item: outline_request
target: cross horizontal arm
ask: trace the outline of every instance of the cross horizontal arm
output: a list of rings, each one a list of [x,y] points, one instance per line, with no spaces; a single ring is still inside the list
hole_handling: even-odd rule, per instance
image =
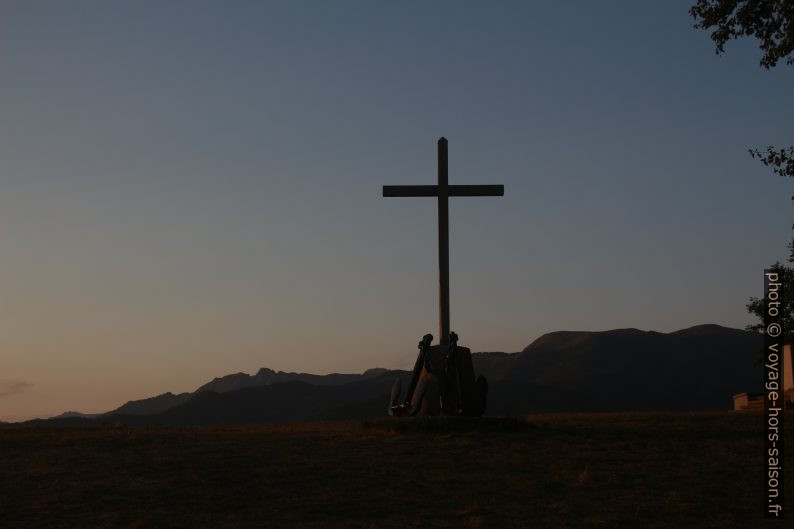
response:
[[[387,185],[383,187],[383,197],[438,197],[438,185]],[[448,192],[448,196],[504,196],[504,185],[447,185]]]
[[[449,196],[504,196],[504,185],[449,185]]]
[[[383,197],[438,197],[438,185],[383,185]]]

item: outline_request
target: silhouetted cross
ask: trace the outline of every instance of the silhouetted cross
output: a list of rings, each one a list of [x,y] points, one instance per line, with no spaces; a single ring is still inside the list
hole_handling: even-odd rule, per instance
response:
[[[439,308],[440,318],[439,322],[440,334],[439,341],[443,346],[449,343],[450,328],[449,287],[449,243],[448,198],[455,196],[504,196],[504,185],[448,185],[448,141],[443,137],[438,140],[438,185],[383,185],[383,197],[438,197],[439,279]]]

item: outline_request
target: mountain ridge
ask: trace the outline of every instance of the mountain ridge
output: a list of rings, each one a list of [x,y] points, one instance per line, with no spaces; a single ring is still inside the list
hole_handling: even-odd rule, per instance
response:
[[[491,386],[488,409],[491,414],[526,413],[548,411],[597,411],[640,410],[670,411],[730,409],[732,394],[760,389],[760,369],[752,363],[762,339],[759,335],[714,324],[703,324],[667,333],[629,328],[601,331],[556,331],[544,334],[517,353],[494,352],[472,353],[475,372],[486,375]],[[49,420],[54,421],[115,421],[130,424],[206,424],[231,421],[264,422],[330,417],[370,417],[384,414],[390,385],[399,377],[406,383],[410,377],[410,371],[373,368],[359,374],[334,373],[325,375],[276,371],[262,367],[253,375],[238,373],[217,377],[191,393],[174,394],[170,392],[128,403],[94,418],[72,411]]]

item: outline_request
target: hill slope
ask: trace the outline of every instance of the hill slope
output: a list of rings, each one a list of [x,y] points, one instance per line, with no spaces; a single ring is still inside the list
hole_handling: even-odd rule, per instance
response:
[[[687,411],[730,409],[732,394],[760,390],[761,370],[752,364],[763,339],[748,332],[714,325],[702,325],[670,333],[624,329],[599,332],[562,331],[545,334],[518,353],[474,353],[475,372],[485,374],[490,384],[487,413],[494,415],[573,411]],[[175,395],[168,393],[139,401],[133,401],[97,419],[132,424],[194,425],[220,423],[262,423],[320,418],[371,418],[385,414],[390,387],[396,378],[410,379],[410,372],[374,369],[361,374],[319,375],[277,372],[263,367],[255,376],[240,373],[214,379],[194,392]],[[56,420],[61,423],[82,423],[86,421],[72,417],[61,417]]]
[[[123,527],[346,528],[507,528],[584,529],[621,527],[655,529],[743,529],[764,527],[758,471],[763,465],[756,414],[726,413],[687,414],[547,414],[530,416],[528,429],[485,430],[486,421],[472,421],[465,436],[457,433],[466,421],[383,420],[363,422],[308,422],[289,425],[179,428],[53,428],[5,426],[0,439],[0,505],[4,527],[25,528]],[[794,413],[786,417],[787,439],[794,437]],[[794,486],[786,488],[786,505],[794,505]]]
[[[599,332],[574,332],[566,331],[549,333],[537,339],[520,353],[475,361],[475,367],[490,380],[510,382],[508,392],[511,397],[520,401],[540,387],[556,391],[570,392],[571,397],[560,401],[565,406],[536,404],[531,411],[660,410],[707,410],[730,409],[732,395],[739,392],[760,390],[761,369],[752,365],[763,338],[749,332],[712,325],[700,325],[668,334],[634,329],[622,329]]]

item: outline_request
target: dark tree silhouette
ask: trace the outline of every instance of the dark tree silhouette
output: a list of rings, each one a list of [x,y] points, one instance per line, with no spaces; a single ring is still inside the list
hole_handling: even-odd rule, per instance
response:
[[[695,19],[695,28],[707,30],[712,30],[710,36],[715,43],[717,54],[722,54],[726,43],[730,40],[748,36],[757,38],[763,54],[760,62],[761,66],[768,69],[776,66],[784,58],[787,64],[794,64],[794,0],[698,0],[688,13]],[[750,154],[780,175],[794,177],[794,147],[780,148],[769,146],[765,150],[749,149]],[[794,247],[791,255],[794,257]]]
[[[729,40],[745,36],[757,37],[764,53],[760,62],[761,66],[768,69],[776,66],[779,60],[786,59],[787,64],[794,64],[794,23],[794,1],[790,0],[698,0],[689,12],[696,21],[695,27],[701,29],[715,28],[710,35],[716,46],[716,51],[719,55],[724,52],[724,46]]]
[[[794,64],[794,0],[697,0],[696,4],[691,7],[689,13],[695,20],[695,28],[711,30],[710,37],[716,43],[716,54],[724,54],[724,46],[730,40],[747,36],[757,38],[763,54],[759,64],[766,69],[774,68],[784,58],[787,64]],[[777,148],[769,145],[765,150],[749,149],[750,155],[769,167],[778,175],[794,177],[794,147]],[[777,262],[772,267],[782,279],[785,304],[782,311],[784,331],[790,336],[794,330],[794,270]],[[758,333],[763,333],[764,299],[751,297],[746,307],[749,313],[757,317],[758,323],[748,325],[745,329]],[[794,239],[787,245],[790,251],[789,262],[794,262]]]
[[[753,158],[758,158],[763,164],[772,168],[774,172],[782,176],[787,176],[794,177],[794,147],[777,149],[772,146],[768,146],[765,152],[758,149],[748,149]]]
[[[780,312],[782,316],[782,323],[785,334],[790,335],[794,327],[794,268],[788,267],[778,262],[771,266],[772,271],[777,272],[783,289],[783,305]],[[764,329],[763,321],[765,309],[763,298],[751,297],[746,306],[748,312],[759,319],[756,323],[746,326],[746,330],[763,335]]]

